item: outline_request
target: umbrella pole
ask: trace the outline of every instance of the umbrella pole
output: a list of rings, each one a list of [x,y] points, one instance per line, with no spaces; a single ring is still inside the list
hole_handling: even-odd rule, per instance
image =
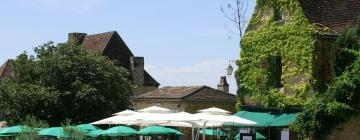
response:
[[[207,122],[204,122],[202,132],[203,130],[202,139],[203,140],[205,140],[205,126]]]
[[[194,125],[192,123],[192,140],[195,140],[194,135]]]

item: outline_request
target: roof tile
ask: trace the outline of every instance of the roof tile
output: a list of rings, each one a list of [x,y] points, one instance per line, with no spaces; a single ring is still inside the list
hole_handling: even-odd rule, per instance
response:
[[[300,0],[301,5],[305,15],[310,21],[312,23],[316,23],[324,25],[338,32],[342,32],[347,28],[356,26],[356,19],[360,14],[360,0]]]

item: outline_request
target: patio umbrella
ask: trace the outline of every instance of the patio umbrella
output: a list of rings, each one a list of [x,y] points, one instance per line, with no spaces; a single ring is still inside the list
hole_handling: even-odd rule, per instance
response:
[[[14,136],[16,134],[7,134],[3,133],[5,134],[0,133],[0,137],[5,137]],[[1,130],[0,128],[0,132],[5,129],[6,128],[2,128]]]
[[[137,111],[139,112],[154,113],[173,113],[177,112],[177,111],[169,109],[156,106],[152,106],[147,108],[145,108]]]
[[[138,119],[133,116],[135,115],[131,115],[129,116],[114,116],[107,118],[91,123],[92,124],[96,125],[103,124],[124,124],[131,125],[130,122],[133,122],[137,120]]]
[[[164,127],[160,126],[149,126],[151,127],[147,127],[142,129],[138,132],[138,134],[143,135],[167,135],[172,134],[179,135],[183,135],[183,133],[181,133],[181,132],[174,129]]]
[[[139,113],[131,110],[128,110],[128,109],[114,114],[112,115],[121,116],[128,116]]]
[[[101,133],[105,131],[106,130],[97,129],[99,130],[96,130],[92,131],[85,135],[92,137],[96,137],[100,136]]]
[[[19,125],[15,126],[14,126],[2,129],[0,132],[0,134],[16,134],[20,133],[31,132],[32,130],[30,127]]]
[[[208,109],[200,110],[197,112],[204,112],[202,113],[198,113],[193,115],[201,121],[196,121],[196,123],[202,124],[203,128],[204,129],[207,123],[219,123],[223,124],[226,123],[243,124],[247,124],[252,125],[257,123],[240,117],[230,115],[227,113],[228,111],[213,107]],[[205,139],[205,134],[203,133],[202,139],[206,140]]]
[[[76,128],[80,129],[80,131],[84,132],[88,132],[96,130],[100,129],[99,128],[91,124],[80,124],[82,125],[77,125]]]
[[[227,136],[227,133],[221,130],[208,129],[204,129],[199,132],[202,134],[204,133],[205,135],[216,136]]]
[[[47,128],[42,130],[38,132],[38,136],[51,136],[59,138],[69,138],[71,137],[67,134],[66,133],[62,127],[54,127],[50,128]]]
[[[127,136],[136,135],[137,133],[137,131],[129,127],[121,126],[115,126],[117,127],[113,127],[106,130],[101,133],[100,134],[100,135],[111,136]]]
[[[199,110],[197,111],[201,113],[214,114],[221,115],[230,114],[231,112],[218,108],[214,107],[210,108],[204,109],[201,110]]]

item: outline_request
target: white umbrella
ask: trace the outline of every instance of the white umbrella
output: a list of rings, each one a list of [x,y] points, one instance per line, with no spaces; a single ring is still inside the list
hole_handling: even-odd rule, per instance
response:
[[[203,129],[205,128],[207,123],[222,123],[220,124],[228,123],[247,124],[255,124],[257,123],[246,119],[245,119],[235,116],[229,115],[230,112],[219,108],[213,107],[211,108],[200,110],[197,111],[202,113],[200,113],[194,114],[195,117],[201,120],[195,123],[199,123],[203,125]],[[203,140],[205,140],[205,133],[203,133]]]
[[[150,107],[145,108],[137,111],[139,112],[154,113],[173,113],[177,112],[177,111],[169,109],[156,106],[152,106]]]
[[[131,125],[130,121],[131,122],[137,121],[136,120],[136,118],[133,118],[131,114],[130,116],[114,116],[107,118],[91,123],[92,124],[96,124],[94,125],[99,124],[122,124]]]
[[[120,116],[128,116],[139,113],[131,110],[126,109],[126,110],[113,114],[113,115]]]
[[[197,111],[201,113],[216,114],[221,115],[230,114],[231,112],[218,108],[214,107],[206,109],[199,110]]]

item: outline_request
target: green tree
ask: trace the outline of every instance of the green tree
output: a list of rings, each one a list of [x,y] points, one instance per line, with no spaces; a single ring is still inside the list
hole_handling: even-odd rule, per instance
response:
[[[33,115],[42,120],[46,121],[52,125],[58,125],[67,118],[71,119],[75,123],[86,123],[106,117],[117,111],[130,107],[131,103],[129,99],[131,95],[131,86],[128,77],[128,72],[124,68],[115,66],[108,58],[99,54],[86,51],[83,47],[65,43],[54,45],[51,41],[34,49],[36,55],[29,55],[26,53],[19,55],[13,62],[13,70],[12,77],[1,81],[0,88],[0,105],[7,110],[6,119],[18,122],[28,115]]]
[[[349,66],[359,57],[360,53],[359,54],[360,48],[360,18],[359,16],[357,23],[358,21],[358,24],[356,28],[350,28],[348,29],[342,34],[337,38],[336,45],[339,47],[335,47],[334,51],[335,55],[333,63],[333,67],[335,72],[337,76],[341,75],[347,68]]]

